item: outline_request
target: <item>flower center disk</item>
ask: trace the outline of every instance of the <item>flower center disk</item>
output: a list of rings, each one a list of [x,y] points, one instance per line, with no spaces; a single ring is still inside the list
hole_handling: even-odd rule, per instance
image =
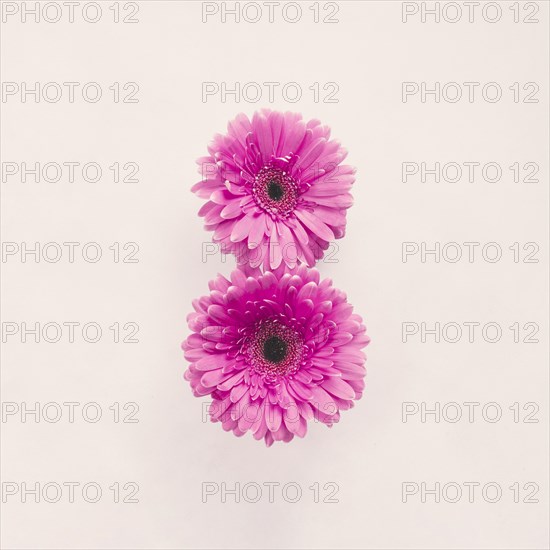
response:
[[[247,357],[249,366],[267,382],[276,383],[279,378],[295,373],[300,367],[304,351],[303,339],[300,333],[277,318],[263,319],[252,327],[244,342],[243,351]]]
[[[298,189],[296,183],[286,171],[270,166],[266,166],[259,171],[255,178],[253,186],[253,196],[258,206],[271,214],[286,217],[295,209],[298,199]]]
[[[276,336],[273,336],[264,341],[263,350],[264,358],[268,361],[274,363],[278,363],[282,361],[286,356],[288,347],[285,341]]]
[[[268,182],[267,191],[269,198],[275,201],[280,201],[284,196],[284,190],[277,180],[272,180]]]

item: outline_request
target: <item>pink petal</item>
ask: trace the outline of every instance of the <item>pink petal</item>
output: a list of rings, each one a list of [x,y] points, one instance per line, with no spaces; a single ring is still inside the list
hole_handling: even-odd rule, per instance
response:
[[[253,219],[250,229],[248,239],[248,247],[252,249],[256,248],[264,242],[265,228],[266,230],[265,222],[265,218],[264,214],[257,214]]]
[[[239,220],[235,225],[232,230],[230,238],[232,242],[238,242],[244,239],[249,235],[253,220],[251,216],[246,215]]]
[[[295,214],[310,230],[326,241],[329,242],[335,239],[334,234],[330,228],[316,216],[303,209],[296,209]]]
[[[225,219],[231,219],[236,217],[240,215],[242,211],[239,200],[235,200],[225,206],[221,212],[220,216]]]
[[[355,393],[350,385],[340,378],[336,377],[329,377],[323,382],[322,386],[325,390],[334,395],[343,399],[355,399]]]
[[[270,431],[273,432],[277,431],[280,427],[282,419],[282,409],[277,405],[272,405],[267,401],[264,414],[267,426]]]

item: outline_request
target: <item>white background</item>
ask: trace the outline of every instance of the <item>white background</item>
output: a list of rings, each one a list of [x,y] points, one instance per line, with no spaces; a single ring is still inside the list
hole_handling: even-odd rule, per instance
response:
[[[71,264],[65,247],[58,263],[19,254],[3,257],[3,323],[95,322],[104,330],[99,343],[86,343],[78,329],[71,344],[66,331],[58,343],[23,341],[20,332],[2,344],[2,406],[79,402],[72,424],[66,407],[57,423],[17,414],[2,417],[2,483],[20,491],[2,496],[2,548],[170,549],[183,548],[519,548],[548,548],[548,2],[536,2],[538,24],[522,22],[534,8],[519,3],[520,23],[515,23],[511,2],[500,2],[501,20],[489,24],[478,7],[470,24],[464,3],[462,18],[454,24],[417,13],[403,22],[401,1],[319,3],[321,22],[314,23],[313,2],[301,2],[302,14],[295,23],[286,22],[279,7],[271,24],[266,6],[259,23],[221,21],[221,11],[203,22],[201,2],[138,2],[137,23],[114,23],[113,2],[100,2],[103,14],[97,24],[84,21],[80,4],[70,24],[66,7],[58,23],[23,21],[20,11],[2,23],[1,81],[21,84],[78,82],[74,103],[69,102],[67,88],[58,103],[2,93],[2,159],[3,163],[98,162],[104,170],[100,182],[86,183],[78,169],[74,182],[21,181],[20,173],[2,182],[2,241],[6,243],[81,243]],[[218,271],[228,275],[234,262],[216,255],[203,259],[203,244],[211,240],[196,214],[202,202],[189,192],[197,178],[195,159],[205,154],[208,140],[241,110],[249,114],[261,107],[298,111],[331,126],[358,171],[346,237],[338,243],[335,261],[319,263],[321,274],[332,277],[365,320],[372,342],[367,351],[367,389],[362,400],[331,430],[314,423],[305,439],[268,448],[248,435],[239,439],[203,419],[203,406],[182,378],[186,365],[179,346],[188,333],[184,317]],[[478,171],[473,182],[402,180],[402,163],[497,162],[502,169],[500,182],[485,182]],[[470,322],[502,326],[502,340],[489,344],[478,330],[472,344],[465,333],[457,344],[418,335],[402,340],[402,323]],[[402,96],[402,83],[479,82],[473,102]],[[473,263],[465,255],[457,263],[416,255],[402,261],[402,243],[480,242]],[[434,404],[479,402],[473,423],[465,416],[456,423],[402,416],[403,402]],[[237,84],[279,82],[272,104],[265,88],[260,102],[201,95],[203,82]],[[404,483],[461,484],[463,496],[456,504],[417,494],[402,502]],[[22,485],[79,482],[73,503],[65,491],[57,504],[21,494]],[[202,501],[205,481],[229,488],[254,482],[265,489],[257,504],[219,493]],[[113,343],[112,323],[137,322],[139,343]],[[138,163],[138,183],[113,183],[112,163]],[[539,182],[514,182],[509,165],[536,162]],[[137,103],[114,102],[110,85],[137,82]],[[510,245],[537,242],[537,263],[514,262]],[[137,423],[113,422],[114,402],[138,404]],[[114,243],[138,243],[137,263],[113,262]],[[537,343],[515,343],[510,325],[538,324]],[[110,485],[138,484],[137,503],[115,503]],[[99,242],[104,256],[95,264],[82,259],[82,244]],[[81,98],[86,82],[99,82],[104,96],[95,104]],[[502,487],[502,498],[493,504],[482,497],[481,487],[490,481]],[[485,261],[480,248],[490,241],[503,247],[500,262]],[[96,424],[82,418],[82,404],[96,402],[104,414]],[[102,499],[92,504],[82,497],[82,485],[92,482],[102,487]],[[486,82],[499,83],[503,98],[491,104],[480,93]],[[282,497],[281,486],[294,481],[304,492],[296,504]],[[293,104],[279,92],[287,82],[298,82],[303,97]],[[493,424],[482,417],[482,404],[497,402],[503,417]],[[537,103],[523,103],[525,82],[538,83]],[[338,484],[337,503],[322,503],[326,482]],[[324,103],[323,84],[337,83],[336,103]],[[537,503],[524,503],[526,482],[538,484]],[[536,403],[538,423],[525,423],[524,403]],[[471,503],[464,482],[480,483]],[[271,504],[265,483],[280,483]],[[316,503],[310,485],[321,484],[321,502]],[[509,86],[520,82],[520,101],[516,103]],[[516,423],[509,407],[519,402],[521,420]],[[318,102],[309,87],[318,82],[322,93]],[[508,487],[520,483],[520,503]],[[335,24],[322,22],[333,10],[336,4]],[[132,8],[120,2],[121,18]]]

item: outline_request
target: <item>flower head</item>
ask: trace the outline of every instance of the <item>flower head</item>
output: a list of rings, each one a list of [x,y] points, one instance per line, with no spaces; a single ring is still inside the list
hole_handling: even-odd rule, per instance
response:
[[[262,273],[257,270],[234,270],[229,280],[221,275],[209,283],[210,293],[193,302],[195,312],[188,315],[188,323],[192,333],[182,345],[186,359],[191,363],[185,375],[196,397],[210,395],[213,400],[209,410],[212,421],[220,421],[224,429],[240,436],[250,430],[258,441],[263,438],[268,446],[277,440],[290,441],[296,435],[302,438],[306,433],[308,420],[315,418],[329,426],[339,421],[340,411],[350,409],[361,396],[365,385],[365,354],[360,350],[370,342],[360,316],[353,313],[344,293],[334,288],[330,279],[320,280],[319,272],[302,265],[285,272],[283,268]]]
[[[282,262],[292,268],[300,262],[311,266],[321,257],[331,241],[345,236],[346,210],[354,202],[349,191],[354,181],[354,168],[341,164],[347,153],[336,140],[330,140],[330,129],[316,120],[305,122],[299,113],[281,113],[264,109],[254,114],[251,121],[244,113],[228,124],[227,135],[216,135],[208,149],[209,155],[197,160],[202,179],[191,189],[199,196],[208,200],[198,213],[204,217],[207,229],[214,231],[213,240],[220,244],[224,253],[231,252],[235,254],[239,262],[254,267],[262,265],[267,270],[276,269]]]

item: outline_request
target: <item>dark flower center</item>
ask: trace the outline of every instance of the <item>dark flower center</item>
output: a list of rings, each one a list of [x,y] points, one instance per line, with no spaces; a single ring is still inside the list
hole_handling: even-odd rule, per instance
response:
[[[274,217],[279,217],[286,218],[293,212],[298,202],[299,198],[298,186],[290,174],[273,166],[269,165],[262,168],[255,177],[254,183],[252,187],[252,194],[258,206],[270,214]]]
[[[284,190],[282,186],[276,180],[272,180],[268,182],[267,190],[268,196],[273,200],[278,202],[283,198],[284,194]]]
[[[241,351],[245,356],[249,365],[255,373],[261,377],[265,383],[276,384],[280,378],[294,374],[300,367],[305,348],[302,333],[296,328],[286,323],[282,317],[276,316],[270,318],[262,319],[244,329],[245,335],[241,343]]]
[[[276,336],[272,336],[265,341],[263,347],[263,354],[265,359],[273,363],[278,363],[285,359],[287,352],[288,347],[285,341]]]

